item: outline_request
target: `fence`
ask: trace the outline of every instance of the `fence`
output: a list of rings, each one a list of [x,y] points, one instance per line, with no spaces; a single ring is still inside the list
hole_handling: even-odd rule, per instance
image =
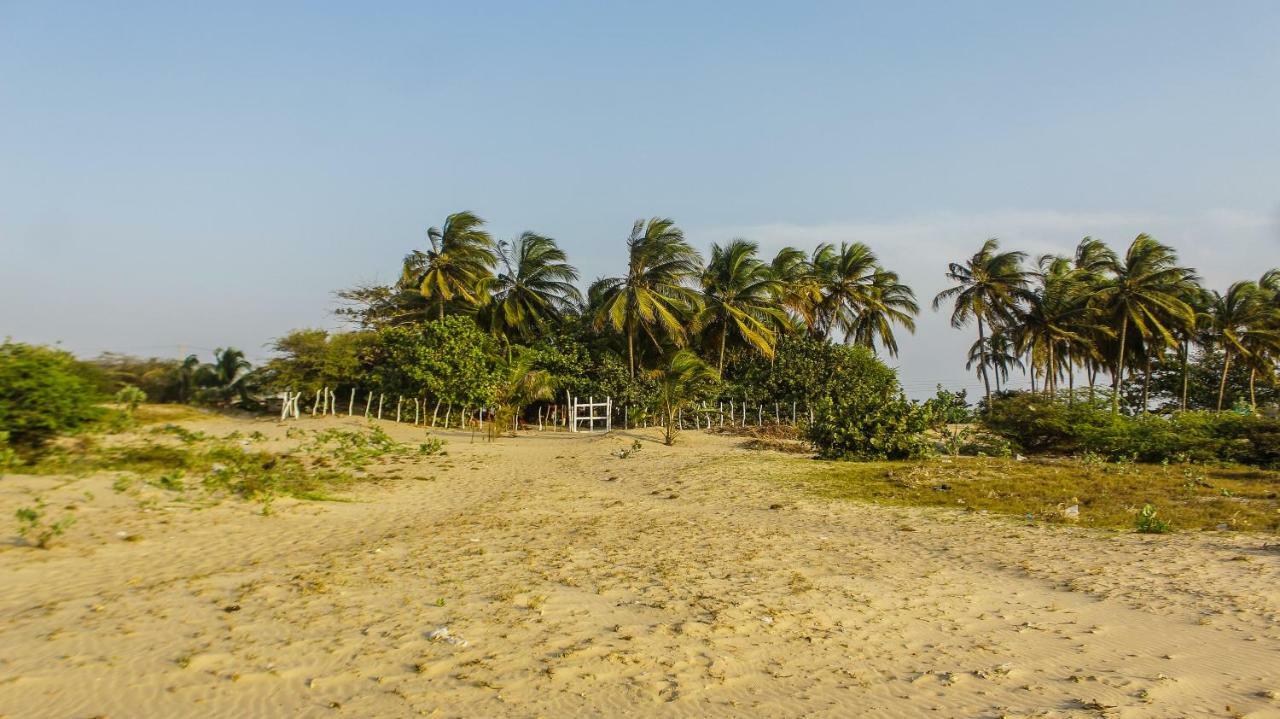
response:
[[[680,411],[675,420],[680,429],[697,428],[762,426],[767,423],[796,425],[804,420],[812,424],[814,417],[812,407],[802,407],[796,402],[752,402],[748,399],[725,398]],[[565,394],[565,405],[540,404],[537,409],[536,422],[538,431],[561,428],[574,433],[581,431],[582,422],[587,424],[586,432],[596,432],[598,423],[603,423],[603,432],[612,431],[614,415],[618,415],[623,430],[661,425],[648,414],[630,405],[617,406],[608,395],[599,403],[590,396],[585,404],[579,398]],[[455,404],[437,399],[427,421],[428,402],[425,396],[407,398],[399,394],[394,401],[394,422],[406,421],[412,408],[412,425],[450,428],[456,416],[458,428],[475,427],[482,430],[486,420],[492,421],[496,410],[488,407],[463,405],[455,414]],[[310,410],[311,416],[339,416],[339,402],[336,392],[326,387],[316,390]],[[391,406],[385,393],[369,392],[364,399],[363,416],[370,419],[390,418]],[[280,420],[297,419],[301,416],[300,402],[304,393],[289,390],[275,396],[282,401]],[[352,388],[346,398],[346,417],[357,416],[357,389]],[[513,420],[513,427],[518,429],[522,420],[518,417]]]

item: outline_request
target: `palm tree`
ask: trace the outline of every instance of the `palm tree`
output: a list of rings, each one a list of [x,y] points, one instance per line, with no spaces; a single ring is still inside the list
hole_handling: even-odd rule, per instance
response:
[[[680,349],[668,355],[660,368],[652,371],[649,376],[656,381],[657,399],[664,426],[664,444],[669,445],[674,444],[677,431],[677,419],[683,408],[691,404],[694,398],[701,390],[711,387],[719,380],[719,374],[692,351],[685,349]]]
[[[495,402],[497,409],[489,428],[489,441],[492,441],[510,425],[514,427],[521,412],[531,403],[552,399],[557,386],[554,378],[547,370],[534,367],[534,354],[528,351],[522,351],[513,357],[500,364],[498,369],[499,379],[495,393]]]
[[[1112,413],[1118,413],[1120,387],[1126,363],[1130,327],[1134,329],[1145,346],[1162,341],[1168,345],[1174,342],[1173,329],[1193,326],[1195,318],[1192,308],[1182,299],[1196,281],[1194,271],[1178,266],[1175,251],[1142,233],[1131,244],[1123,258],[1111,257],[1101,263],[1109,275],[1096,289],[1094,297],[1097,306],[1111,323],[1119,325],[1118,348],[1112,366]]]
[[[982,377],[984,371],[990,370],[995,382],[997,392],[1001,392],[1001,381],[1007,382],[1011,368],[1025,369],[1019,353],[1004,331],[997,331],[983,340],[976,341],[970,348],[965,369],[979,368],[978,376]]]
[[[858,314],[871,303],[872,286],[875,273],[879,270],[877,257],[866,244],[856,243],[842,243],[839,249],[830,244],[823,243],[816,248],[813,255],[812,265],[823,296],[816,308],[816,324],[820,335],[827,338],[837,327],[844,332],[847,341],[854,334]]]
[[[448,303],[458,301],[469,307],[478,307],[484,302],[487,285],[492,281],[492,269],[496,260],[492,238],[482,228],[485,221],[468,211],[448,215],[442,229],[432,227],[427,231],[431,249],[411,252],[404,260],[401,283],[402,287],[416,287],[424,299],[436,306],[439,318],[443,320]]]
[[[1032,273],[1037,285],[1026,297],[1024,306],[1015,310],[1015,325],[1012,333],[1019,353],[1029,352],[1033,362],[1044,362],[1044,391],[1050,398],[1056,393],[1058,376],[1063,368],[1071,371],[1071,347],[1084,342],[1082,317],[1088,312],[1088,294],[1081,291],[1080,275],[1067,258],[1045,255],[1038,260],[1038,271]]]
[[[637,334],[643,331],[655,345],[660,345],[662,335],[678,347],[687,342],[685,319],[692,315],[697,305],[697,293],[684,284],[698,276],[702,258],[685,240],[683,233],[671,219],[653,218],[647,221],[637,220],[627,241],[628,269],[626,276],[598,279],[588,290],[589,305],[593,308],[593,324],[597,330],[608,326],[626,335],[630,373],[633,379],[636,371],[635,344]]]
[[[780,286],[769,267],[756,257],[758,244],[741,239],[734,239],[725,246],[713,245],[710,260],[702,274],[703,305],[697,324],[707,332],[707,336],[718,339],[718,371],[723,372],[726,346],[730,333],[767,357],[772,357],[776,338],[775,327],[786,324],[786,314],[774,302]]]
[[[897,357],[898,347],[893,331],[893,323],[901,325],[913,334],[915,330],[914,316],[920,312],[913,290],[901,282],[897,273],[878,268],[872,276],[868,292],[868,302],[857,315],[853,324],[853,343],[870,348],[875,354],[877,341],[881,342],[890,356]]]
[[[515,241],[498,243],[498,256],[502,269],[493,282],[491,299],[485,309],[486,323],[495,334],[527,341],[551,322],[573,312],[581,301],[581,294],[571,282],[578,279],[577,269],[567,263],[567,256],[554,239],[525,231]]]
[[[1268,294],[1252,281],[1241,281],[1232,284],[1224,295],[1214,292],[1210,310],[1212,340],[1221,346],[1224,356],[1216,411],[1222,412],[1227,376],[1234,355],[1238,356],[1251,365],[1251,400],[1257,405],[1252,389],[1252,379],[1259,367],[1267,368],[1266,354],[1280,349],[1280,330],[1275,329],[1273,310],[1268,305]]]
[[[776,283],[775,302],[789,313],[790,317],[809,328],[810,332],[815,332],[816,309],[822,298],[821,286],[806,253],[802,250],[792,247],[783,247],[774,257],[770,264],[770,270]],[[785,328],[789,330],[793,327],[793,322],[788,322]]]
[[[174,368],[175,380],[179,401],[183,403],[190,401],[196,387],[197,377],[201,364],[197,355],[191,353],[179,364]]]
[[[985,353],[987,347],[985,330],[987,326],[999,327],[1009,323],[1017,306],[1027,297],[1028,275],[1022,268],[1025,252],[998,252],[999,244],[998,239],[992,238],[984,242],[982,248],[963,264],[951,263],[945,276],[958,284],[939,292],[932,302],[935,312],[947,300],[954,300],[951,316],[951,325],[958,329],[976,319],[980,352]],[[987,403],[990,407],[991,391],[986,358],[983,354],[979,366],[984,384]]]
[[[201,365],[195,375],[196,384],[217,400],[221,404],[229,404],[236,395],[243,401],[247,396],[248,392],[246,381],[252,367],[242,351],[229,347],[215,350],[213,363]]]

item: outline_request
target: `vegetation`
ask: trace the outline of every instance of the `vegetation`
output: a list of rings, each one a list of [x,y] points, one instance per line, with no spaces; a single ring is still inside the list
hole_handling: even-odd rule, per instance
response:
[[[1131,531],[1136,527],[1144,505],[1158,507],[1160,521],[1177,530],[1219,530],[1280,531],[1280,497],[1276,489],[1280,474],[1247,468],[1188,464],[1144,464],[1099,462],[1091,458],[1017,461],[1013,459],[987,457],[908,462],[823,463],[796,475],[795,480],[821,496],[892,505],[938,507],[1005,516],[1018,520]],[[1067,509],[1077,507],[1075,516]]]
[[[79,372],[75,358],[66,351],[6,341],[0,347],[0,428],[7,432],[9,441],[21,448],[36,449],[60,433],[74,431],[101,414],[93,406],[95,397],[92,387]]]

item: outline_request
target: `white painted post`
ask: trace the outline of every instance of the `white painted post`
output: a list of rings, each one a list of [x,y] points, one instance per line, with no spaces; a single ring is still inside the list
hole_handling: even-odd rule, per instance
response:
[[[451,415],[452,405],[452,400],[447,407],[447,411],[445,421],[445,428],[448,429]]]
[[[433,412],[431,423],[431,427],[435,428],[437,417],[438,411],[441,401],[438,396]]]
[[[414,416],[414,426],[417,426],[419,424],[420,414],[420,409],[419,398],[415,397],[414,400],[415,413]]]
[[[611,397],[606,397],[606,432],[611,432],[612,404]]]
[[[401,418],[401,406],[403,403],[403,399],[402,395],[398,397],[396,412],[396,417],[395,422],[400,424]]]
[[[385,399],[385,393],[380,393],[379,397],[379,401],[377,413],[377,419],[381,421],[382,417],[383,407]]]
[[[365,419],[369,418],[370,414],[370,410],[372,398],[372,393],[373,392],[369,391],[367,396],[366,405],[364,413]]]
[[[734,424],[735,419],[734,408],[734,402],[731,398],[730,403],[730,408],[729,415],[730,427]]]
[[[485,408],[482,407],[477,409],[477,414],[479,429],[482,431],[484,427],[484,418]]]
[[[762,416],[763,418],[762,409],[762,404],[758,403],[757,422],[757,426],[762,426]]]
[[[311,415],[314,417],[318,408],[320,397],[320,390],[317,390],[316,395],[315,401],[313,402],[313,406],[311,410]]]
[[[356,388],[353,386],[350,393],[348,412],[349,417],[353,416],[354,400],[356,392]]]
[[[792,425],[796,425],[796,402],[793,400],[791,408],[791,421]]]

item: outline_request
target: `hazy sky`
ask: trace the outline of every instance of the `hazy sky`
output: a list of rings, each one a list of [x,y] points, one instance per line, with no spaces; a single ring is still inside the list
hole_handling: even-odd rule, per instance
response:
[[[1065,251],[1086,234],[1122,245],[1144,230],[1171,244],[1217,288],[1280,263],[1280,2],[844,3],[278,3],[69,3],[0,1],[0,334],[91,354],[106,349],[163,356],[233,344],[262,359],[269,341],[295,327],[332,326],[333,289],[395,276],[400,258],[452,210],[474,209],[500,238],[530,229],[559,238],[587,280],[621,271],[624,239],[635,217],[673,216],[699,248],[742,235],[772,250],[783,245],[864,240],[916,290],[923,306],[942,285],[946,262],[970,255],[988,235],[1030,252]],[[907,388],[917,395],[937,382],[975,387],[962,361],[971,337],[925,309],[916,337],[903,337],[899,364]]]

